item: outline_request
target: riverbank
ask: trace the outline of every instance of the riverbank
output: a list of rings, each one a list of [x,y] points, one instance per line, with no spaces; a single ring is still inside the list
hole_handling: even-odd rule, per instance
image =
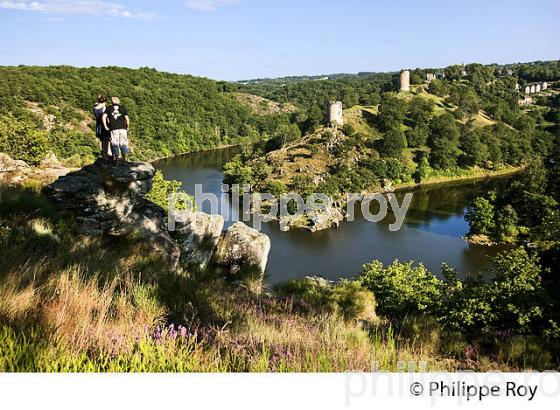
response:
[[[394,185],[390,182],[387,186],[361,192],[362,197],[377,194],[384,194],[398,192],[408,192],[429,187],[457,186],[478,181],[483,181],[491,179],[511,176],[521,172],[525,169],[524,165],[519,167],[504,167],[503,169],[491,171],[478,168],[471,170],[468,174],[447,176],[441,175],[429,178],[425,181],[419,183],[413,182],[407,182]],[[325,212],[315,211],[312,217],[306,215],[293,218],[286,218],[285,224],[288,228],[283,230],[288,230],[292,228],[306,229],[312,232],[316,232],[327,229],[337,228],[341,222],[345,220],[346,216],[346,195],[341,195],[332,202],[338,205],[332,207]],[[489,245],[485,241],[483,245]]]
[[[428,178],[428,180],[417,183],[411,182],[394,185],[394,191],[401,191],[412,190],[420,188],[435,186],[441,186],[449,184],[452,185],[459,185],[463,183],[481,181],[493,178],[512,176],[522,172],[527,167],[523,166],[518,167],[504,167],[503,169],[491,171],[491,170],[478,169],[473,173],[467,175],[447,176],[442,175]]]
[[[158,157],[150,160],[146,161],[153,165],[159,161],[167,160],[175,158],[194,154],[198,154],[218,150],[231,148],[236,147],[242,147],[238,144],[227,144],[211,148],[207,148],[199,150],[186,152],[184,153],[167,156]]]

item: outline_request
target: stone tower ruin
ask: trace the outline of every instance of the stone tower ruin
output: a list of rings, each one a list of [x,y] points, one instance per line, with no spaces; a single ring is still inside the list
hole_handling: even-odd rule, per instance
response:
[[[400,92],[406,91],[410,91],[410,71],[408,70],[402,70],[400,74],[399,81],[399,88]]]
[[[342,127],[344,123],[343,118],[343,107],[342,102],[338,101],[332,101],[328,103],[327,112],[327,123]]]

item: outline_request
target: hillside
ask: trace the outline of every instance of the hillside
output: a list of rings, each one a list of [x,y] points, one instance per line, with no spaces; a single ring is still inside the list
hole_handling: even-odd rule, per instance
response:
[[[64,66],[48,67],[0,67],[0,104],[5,108],[0,120],[0,151],[6,151],[14,157],[34,162],[35,158],[30,158],[29,150],[39,153],[50,149],[60,158],[74,157],[74,161],[91,160],[97,149],[97,142],[93,134],[93,125],[90,115],[92,105],[99,94],[119,96],[130,112],[132,124],[131,135],[133,159],[152,159],[246,141],[258,141],[264,134],[271,135],[279,125],[289,124],[288,114],[283,110],[278,110],[256,113],[247,104],[240,102],[234,93],[236,86],[228,83],[190,76],[158,72],[152,69],[130,69],[113,67],[99,68],[76,68]],[[21,152],[13,148],[10,142],[17,138],[13,131],[9,136],[5,130],[19,130],[21,139],[31,146]],[[40,132],[33,135],[33,143],[29,142],[30,131]]]
[[[226,177],[229,182],[251,183],[256,189],[278,193],[292,190],[307,195],[312,192],[322,192],[337,197],[346,192],[378,191],[389,180],[392,186],[437,182],[449,179],[471,178],[503,173],[520,167],[534,155],[541,155],[537,147],[549,147],[552,136],[534,129],[517,129],[491,118],[489,114],[477,106],[466,115],[462,111],[463,107],[453,104],[450,99],[430,93],[425,85],[417,85],[409,92],[384,94],[380,104],[366,106],[358,105],[344,109],[344,127],[338,129],[322,125],[298,139],[289,140],[278,149],[267,147],[264,154],[258,152],[252,157],[238,159],[226,167]]]

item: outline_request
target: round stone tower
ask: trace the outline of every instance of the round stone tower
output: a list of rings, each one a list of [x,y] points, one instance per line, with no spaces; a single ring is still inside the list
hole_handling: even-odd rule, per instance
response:
[[[328,103],[327,112],[327,121],[329,124],[333,124],[337,126],[343,126],[344,122],[343,121],[343,107],[342,102],[338,101],[332,101]]]
[[[410,91],[410,71],[408,70],[402,70],[400,74],[399,81],[400,88],[398,89],[402,92],[403,91]]]

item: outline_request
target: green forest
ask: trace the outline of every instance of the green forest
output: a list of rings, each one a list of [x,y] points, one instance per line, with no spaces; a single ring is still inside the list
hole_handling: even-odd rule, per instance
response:
[[[262,149],[240,158],[225,166],[227,181],[247,183],[263,188],[271,188],[274,192],[292,190],[305,193],[313,187],[312,179],[320,181],[318,189],[335,197],[343,193],[377,189],[387,179],[398,185],[471,177],[523,168],[535,160],[543,160],[550,155],[560,130],[560,93],[552,87],[534,97],[534,103],[529,107],[519,105],[520,92],[516,88],[535,78],[560,79],[559,62],[552,62],[503,66],[469,64],[464,67],[457,65],[435,70],[412,70],[411,75],[412,91],[397,93],[397,74],[367,74],[329,78],[262,80],[242,84],[247,90],[279,102],[288,102],[300,107],[298,124],[303,137],[294,132],[275,137]],[[325,126],[324,113],[327,101],[342,100],[344,108],[344,126],[336,130]],[[439,73],[439,79],[426,83],[425,73]],[[311,171],[297,176],[299,170],[306,167]]]
[[[239,102],[232,93],[237,87],[233,84],[185,75],[165,73],[150,69],[131,69],[114,67],[96,68],[77,68],[64,66],[50,67],[21,67],[0,67],[0,103],[3,108],[3,114],[0,118],[0,151],[33,163],[40,161],[47,151],[52,151],[61,159],[73,158],[76,163],[91,161],[97,153],[97,142],[94,135],[91,109],[98,95],[118,96],[129,111],[131,119],[131,141],[134,159],[147,160],[227,145],[259,141],[274,133],[279,126],[290,124],[289,114],[260,115],[254,114],[250,107]],[[45,124],[44,118],[52,118],[50,126]]]

